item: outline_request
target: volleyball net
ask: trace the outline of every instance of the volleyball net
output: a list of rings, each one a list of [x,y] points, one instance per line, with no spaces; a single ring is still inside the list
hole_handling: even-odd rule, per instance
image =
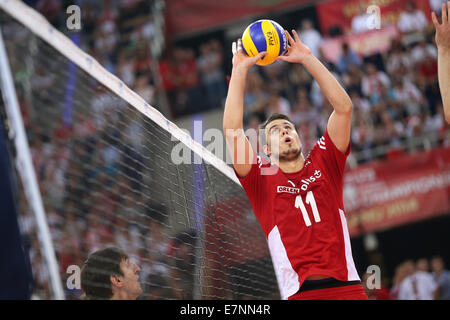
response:
[[[278,287],[266,241],[245,194],[231,168],[167,119],[161,113],[75,45],[73,41],[52,27],[42,16],[19,1],[0,0],[0,27],[13,86],[7,91],[2,85],[3,98],[6,91],[15,95],[0,101],[9,118],[20,118],[25,134],[26,143],[15,143],[15,152],[20,161],[16,159],[18,212],[25,245],[29,252],[34,276],[34,299],[80,299],[82,295],[76,275],[91,252],[110,246],[119,246],[141,267],[140,279],[143,289],[142,299],[279,299]],[[181,145],[189,150],[182,163],[173,163],[173,151]],[[21,123],[8,119],[11,128],[10,136],[15,140]],[[20,114],[11,115],[14,98]],[[33,174],[24,170],[23,162],[33,169]]]

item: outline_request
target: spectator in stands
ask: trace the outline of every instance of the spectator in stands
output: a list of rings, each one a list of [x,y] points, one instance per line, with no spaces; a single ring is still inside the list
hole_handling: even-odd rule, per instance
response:
[[[314,56],[319,57],[320,57],[320,47],[323,41],[321,34],[314,28],[313,23],[309,20],[303,20],[300,29],[298,33],[300,38],[301,38],[303,43],[310,49]]]
[[[339,72],[344,73],[348,71],[349,64],[350,65],[361,66],[362,63],[360,58],[358,54],[350,48],[349,44],[345,42],[342,46],[342,52],[339,58],[337,65]]]
[[[200,86],[200,80],[197,67],[197,62],[192,48],[176,48],[175,51],[176,66],[175,70],[177,75],[180,79],[180,85],[178,89],[178,96],[176,108],[176,114],[179,116],[199,112],[204,110],[204,102]]]
[[[159,70],[161,77],[162,82],[161,87],[157,90],[164,90],[167,97],[171,112],[171,116],[174,117],[178,114],[176,112],[177,108],[177,100],[178,94],[177,90],[179,87],[181,81],[181,77],[177,74],[176,69],[176,61],[174,53],[172,50],[166,50],[163,54],[162,58],[159,61]]]
[[[413,62],[410,54],[407,54],[405,49],[400,41],[396,40],[392,40],[391,48],[385,56],[384,62],[386,66],[387,73],[392,76],[399,74],[400,67],[404,67],[407,69],[412,68]]]
[[[426,119],[424,122],[424,131],[426,132],[439,134],[445,131],[446,126],[445,119],[444,111],[442,105],[443,104],[439,102],[434,108],[437,112],[433,115],[432,116],[430,109],[425,110]]]
[[[341,80],[347,90],[352,91],[352,90],[362,94],[362,82],[364,74],[363,70],[360,69],[363,69],[356,66],[357,65],[350,64],[346,73],[342,73]]]
[[[392,92],[394,100],[402,105],[406,111],[409,116],[415,115],[419,113],[424,109],[423,107],[426,103],[423,96],[419,90],[413,83],[405,81],[400,78],[395,78],[393,84],[393,88]]]
[[[422,39],[418,44],[414,46],[411,52],[411,58],[413,63],[416,64],[428,59],[432,60],[436,60],[437,58],[437,50],[435,46],[428,42],[427,41],[426,39]]]
[[[308,97],[308,93],[305,87],[300,87],[297,92],[297,98],[296,104],[292,108],[291,118],[293,122],[296,126],[300,128],[300,122],[305,122],[315,124],[317,120],[320,116],[317,109],[313,107]]]
[[[148,44],[142,43],[137,46],[134,62],[135,62],[134,66],[134,70],[136,77],[138,77],[142,75],[151,75],[151,72],[153,64],[153,60],[150,53],[150,49]]]
[[[244,113],[244,122],[247,123],[249,117],[255,114],[259,115],[261,117],[265,117],[265,109],[267,108],[269,95],[266,84],[263,79],[259,73],[250,71],[248,75],[247,86],[246,91],[244,95],[244,102],[246,106]]]
[[[276,90],[272,90],[269,97],[269,101],[268,108],[266,112],[267,117],[274,113],[280,113],[291,116],[291,107],[289,101],[285,98]]]
[[[362,97],[358,91],[353,89],[349,93],[353,103],[354,107],[360,111],[363,115],[367,115],[370,111],[372,106],[366,98]]]
[[[372,103],[380,100],[382,91],[386,88],[390,86],[391,82],[389,78],[385,72],[379,70],[372,64],[370,63],[365,65],[366,72],[362,79],[361,86],[362,92]]]
[[[437,256],[432,258],[431,263],[432,274],[435,281],[438,285],[437,299],[442,300],[450,300],[450,270],[445,269],[445,265],[443,260],[441,256]]]
[[[126,85],[130,87],[134,84],[135,78],[134,66],[134,62],[129,53],[128,49],[123,48],[125,49],[121,49],[118,55],[118,59],[117,66],[116,70],[118,78],[122,80]]]
[[[115,59],[114,55],[117,44],[119,40],[119,36],[117,28],[117,11],[111,3],[111,1],[102,2],[103,7],[101,13],[96,22],[95,36],[95,40],[94,44],[96,52],[100,55],[106,57],[106,56],[110,59]]]
[[[206,94],[207,104],[207,109],[211,109],[219,107],[221,105],[222,101],[226,94],[225,77],[222,70],[223,58],[221,53],[220,44],[216,41],[211,40],[211,41],[204,43],[200,46],[200,55],[197,60],[198,67],[201,77],[203,87]]]
[[[407,261],[405,264],[409,275],[403,281],[400,286],[398,298],[400,300],[431,300],[435,299],[436,294],[437,290],[437,285],[431,274],[422,270],[426,270],[427,266],[426,260],[420,259],[419,258],[417,266],[418,265],[420,269],[417,269],[412,261]]]
[[[417,9],[415,4],[412,0],[406,4],[405,10],[400,14],[397,26],[401,32],[405,33],[416,32],[421,32],[427,26],[428,22],[424,14],[421,10]]]
[[[148,104],[152,105],[154,104],[155,90],[155,89],[151,82],[148,74],[143,74],[137,78],[133,88],[135,92],[139,94]]]
[[[396,300],[398,300],[398,297],[400,286],[404,279],[408,276],[407,272],[407,268],[405,268],[405,264],[401,262],[395,269],[394,278],[393,276],[392,282],[392,286],[390,290],[390,295],[391,299]]]
[[[371,26],[375,25],[374,23],[374,19],[375,17],[371,14],[367,13],[366,8],[365,6],[361,5],[359,7],[359,14],[354,16],[352,19],[351,25],[351,29],[353,33],[357,34],[358,33],[362,33],[371,30]]]

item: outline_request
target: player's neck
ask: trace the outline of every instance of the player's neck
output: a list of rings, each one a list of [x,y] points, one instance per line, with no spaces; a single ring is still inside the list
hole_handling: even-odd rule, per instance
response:
[[[131,297],[130,296],[126,291],[122,290],[116,290],[118,291],[114,291],[113,296],[109,299],[112,300],[136,300]]]
[[[285,173],[294,173],[299,171],[303,169],[305,163],[305,159],[302,153],[301,152],[297,159],[289,160],[281,160],[276,163],[281,170]]]

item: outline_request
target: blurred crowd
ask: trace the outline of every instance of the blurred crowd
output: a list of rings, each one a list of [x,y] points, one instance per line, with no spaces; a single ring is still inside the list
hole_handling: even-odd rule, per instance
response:
[[[144,98],[149,104],[162,111],[156,100],[158,96],[162,91],[167,98],[170,114],[165,115],[170,118],[174,118],[220,107],[226,94],[226,83],[223,68],[223,52],[221,43],[217,39],[212,39],[201,44],[195,52],[192,48],[174,47],[169,44],[157,61],[151,51],[152,37],[156,34],[153,13],[153,1],[147,0],[106,0],[104,1],[82,1],[80,8],[82,25],[81,30],[68,35],[84,50],[92,56],[109,71],[119,77],[128,86]],[[68,33],[64,23],[67,17],[65,8],[69,6],[74,1],[54,0],[28,0],[28,2],[44,15],[51,23],[62,31]]]
[[[66,282],[72,274],[70,266],[82,266],[90,252],[112,245],[121,247],[141,269],[140,279],[144,292],[140,299],[193,299],[195,261],[193,252],[197,235],[190,229],[174,231],[169,225],[170,208],[156,201],[151,193],[144,191],[144,176],[151,174],[144,160],[145,139],[150,133],[142,115],[90,78],[78,75],[77,84],[73,94],[82,100],[70,106],[71,116],[67,118],[67,106],[62,103],[58,90],[64,90],[65,85],[53,71],[61,69],[61,59],[44,51],[34,62],[35,72],[30,75],[31,92],[27,91],[25,82],[16,88],[28,137],[34,166],[67,300],[82,297],[82,291]],[[150,70],[153,64],[148,45],[152,29],[151,2],[126,0],[122,1],[82,1],[82,35],[76,39],[81,47],[93,56],[110,71],[114,73],[148,102],[153,103],[155,88]],[[20,225],[30,257],[34,278],[34,299],[48,299],[53,298],[48,268],[34,215],[22,191],[19,196]],[[61,26],[65,19],[64,1],[36,1],[35,6],[56,26]],[[12,69],[18,75],[28,67],[13,53],[27,50],[25,42],[18,41],[15,48],[10,48]],[[185,59],[186,51],[177,51],[178,58]],[[190,81],[187,76],[182,81]]]
[[[65,284],[71,274],[69,266],[82,266],[89,253],[113,244],[122,248],[141,269],[140,279],[144,289],[143,299],[193,299],[195,233],[188,229],[174,234],[168,223],[169,209],[163,204],[156,202],[152,194],[143,190],[143,176],[151,174],[144,166],[142,144],[130,141],[131,137],[139,136],[142,124],[137,113],[125,116],[118,110],[112,113],[107,112],[103,127],[82,113],[75,116],[80,118],[74,127],[57,126],[49,137],[41,132],[46,128],[31,124],[26,128],[30,138],[30,147],[46,215],[67,299],[77,299],[81,297],[81,291]],[[21,229],[28,247],[34,276],[34,299],[47,299],[52,297],[50,287],[48,267],[43,256],[43,249],[37,230],[36,219],[22,192],[19,201],[21,215],[20,220]],[[41,100],[46,91],[40,91],[33,102]]]
[[[344,40],[337,61],[322,61],[344,87],[350,96],[354,105],[351,141],[352,151],[350,162],[361,163],[387,157],[395,156],[405,151],[418,150],[443,145],[448,146],[450,142],[450,133],[445,123],[437,79],[437,51],[434,41],[434,31],[425,23],[414,29],[400,32],[400,36],[392,41],[389,51],[368,56],[361,56]],[[329,103],[323,96],[317,83],[302,66],[277,63],[266,67],[252,70],[248,78],[245,96],[245,122],[247,127],[255,128],[274,111],[289,115],[299,130],[305,150],[310,150],[320,135],[325,131],[328,118],[333,109]],[[304,21],[298,31],[301,39],[317,57],[323,57],[321,45],[325,40],[309,21]]]
[[[110,244],[118,245],[128,253],[141,268],[146,299],[193,299],[194,245],[195,234],[188,231],[170,237],[166,226],[167,208],[146,202],[140,189],[143,169],[139,150],[144,144],[139,141],[141,126],[138,118],[124,117],[119,110],[111,112],[109,97],[101,91],[92,101],[92,109],[103,116],[97,119],[81,114],[72,128],[57,127],[47,139],[37,132],[31,142],[32,154],[62,275],[67,278],[66,268],[71,265],[81,266],[88,253]],[[351,138],[354,162],[360,163],[402,152],[409,141],[420,141],[409,149],[450,144],[449,130],[445,126],[437,79],[437,55],[433,34],[427,22],[421,23],[415,8],[408,7],[399,23],[402,37],[392,40],[391,48],[386,53],[363,57],[344,42],[338,62],[323,61],[349,93],[354,105],[353,125]],[[151,54],[150,42],[154,32],[151,1],[135,0],[82,1],[82,28],[79,45],[153,106],[159,93],[164,92],[170,105],[171,118],[222,107],[226,93],[224,49],[227,45],[216,39],[206,41],[197,48],[176,47],[166,51],[159,62]],[[247,78],[244,121],[246,128],[256,128],[272,112],[288,114],[297,125],[305,150],[310,150],[324,130],[332,107],[322,95],[317,84],[302,66],[278,62],[263,68],[253,68]],[[398,267],[391,290],[384,293],[392,299],[408,299],[412,297],[449,299],[449,272],[439,268],[438,258],[432,260],[432,275],[423,262],[415,264],[409,261]],[[31,259],[35,277],[35,298],[50,298],[48,274],[36,232],[35,220],[30,211],[22,207],[21,223],[24,232],[29,234]],[[58,0],[29,1],[55,25],[64,28],[66,1]],[[318,57],[322,58],[321,45],[325,39],[309,21],[303,21],[298,31],[302,40]],[[34,81],[50,90],[53,84],[44,70],[37,71]],[[66,288],[67,298],[78,298],[82,292]],[[416,280],[429,290],[423,295],[415,289]],[[152,73],[157,65],[162,82],[157,82]],[[354,32],[362,32],[361,23],[356,21]],[[21,102],[26,114],[26,101],[24,96]],[[28,130],[35,130],[28,119]],[[18,203],[25,206],[26,202],[23,197]],[[373,151],[384,147],[380,153]]]
[[[417,259],[416,261],[410,260],[406,260],[395,268],[395,272],[390,286],[381,285],[377,287],[371,274],[364,274],[362,278],[362,283],[366,293],[371,300],[450,300],[450,271],[445,268],[445,264],[443,260],[440,256],[435,256],[430,259],[424,258]]]
[[[400,153],[405,150],[414,150],[449,144],[450,137],[444,121],[437,79],[437,51],[434,42],[434,32],[424,13],[415,7],[414,2],[409,2],[400,16],[397,26],[400,36],[392,40],[391,48],[386,52],[368,56],[360,56],[349,44],[344,42],[337,61],[327,61],[322,53],[322,45],[326,39],[314,26],[311,21],[303,20],[298,29],[302,41],[326,64],[350,95],[355,106],[354,111],[351,140],[353,153],[350,158],[351,163],[360,163]],[[169,117],[174,118],[222,107],[226,96],[226,67],[230,65],[224,58],[228,44],[215,39],[206,40],[197,47],[175,46],[169,42],[158,61],[151,55],[151,41],[155,30],[152,13],[152,1],[132,0],[107,0],[102,2],[84,1],[81,7],[83,25],[79,37],[81,48],[88,52],[110,71],[115,74],[153,106],[157,108],[156,97],[163,93],[169,106],[170,113]],[[321,93],[319,87],[303,67],[279,62],[263,68],[253,68],[248,78],[245,97],[245,124],[247,128],[255,127],[273,112],[282,112],[290,116],[298,127],[306,150],[310,149],[323,132],[332,109]],[[34,6],[56,25],[61,27],[66,19],[63,0],[38,0]],[[372,17],[362,9],[361,13],[353,18],[350,34],[357,34],[368,31]],[[430,1],[431,7],[439,12],[437,1]],[[155,67],[161,81],[155,80]]]

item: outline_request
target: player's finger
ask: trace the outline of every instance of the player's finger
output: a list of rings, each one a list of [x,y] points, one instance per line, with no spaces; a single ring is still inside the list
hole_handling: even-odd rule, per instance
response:
[[[233,42],[232,45],[232,54],[235,55],[237,51],[237,49],[236,42]]]
[[[237,51],[238,51],[242,50],[242,39],[238,39],[237,46]]]
[[[288,39],[288,44],[292,45],[290,46],[294,45],[295,41],[294,40],[287,30],[285,30],[285,33]]]
[[[255,56],[255,60],[257,61],[265,56],[267,53],[266,51],[262,51],[264,52],[260,52],[259,54]]]
[[[274,60],[279,61],[288,61],[289,58],[286,56],[279,56]]]
[[[447,17],[449,20],[446,21],[449,22],[450,22],[450,1],[447,1],[447,6],[448,10]]]
[[[433,24],[434,24],[437,29],[439,27],[439,23],[435,12],[432,12],[431,16]]]
[[[296,42],[301,42],[299,37],[296,31],[293,29],[292,32],[294,36]]]
[[[445,3],[443,3],[442,6],[442,22],[443,24],[448,22],[447,17],[447,9]]]

